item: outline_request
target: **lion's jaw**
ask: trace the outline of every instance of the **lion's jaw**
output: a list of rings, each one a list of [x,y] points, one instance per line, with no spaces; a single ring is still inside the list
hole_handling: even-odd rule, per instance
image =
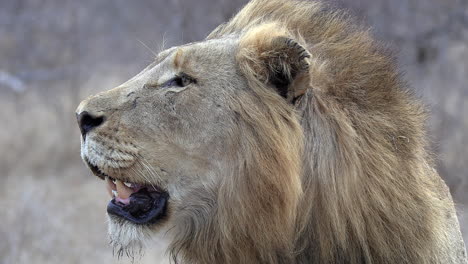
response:
[[[110,196],[116,201],[124,203],[128,203],[130,193],[122,194],[125,190],[119,189],[124,185],[112,183],[108,177],[119,178],[128,185],[130,181],[141,181],[131,176],[137,171],[144,171],[139,167],[138,154],[138,149],[130,144],[116,140],[112,137],[96,137],[93,135],[85,140],[82,140],[81,153],[82,158],[94,173],[100,177],[105,177],[106,186]],[[110,241],[110,245],[114,248],[113,252],[119,257],[124,255],[132,258],[141,256],[146,244],[155,237],[161,238],[166,236],[163,226],[166,221],[162,221],[157,225],[148,225],[136,224],[117,216],[108,213],[108,232]],[[151,167],[152,172],[147,174],[159,175],[168,173],[155,166]],[[153,182],[148,181],[148,185],[152,185],[161,180],[156,178],[152,178]],[[167,216],[162,214],[161,218]],[[123,195],[126,197],[118,197]],[[114,179],[114,182],[119,180]],[[113,185],[113,188],[108,186]]]

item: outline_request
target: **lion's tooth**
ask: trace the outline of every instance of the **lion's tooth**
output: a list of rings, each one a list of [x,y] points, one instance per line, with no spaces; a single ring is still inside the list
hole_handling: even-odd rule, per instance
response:
[[[106,188],[108,192],[109,195],[113,198],[114,198],[113,192],[116,188],[116,186],[109,177],[106,177]]]
[[[129,198],[132,193],[133,193],[133,189],[130,188],[125,185],[122,181],[118,180],[116,180],[117,191],[118,193],[118,197],[122,199],[126,199]]]

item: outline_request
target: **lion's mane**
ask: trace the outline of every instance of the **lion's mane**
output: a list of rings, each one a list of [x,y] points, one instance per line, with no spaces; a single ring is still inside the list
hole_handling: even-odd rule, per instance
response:
[[[179,217],[177,226],[184,226],[176,232],[171,248],[174,259],[182,259],[191,263],[443,263],[439,253],[448,251],[449,237],[444,226],[452,204],[444,185],[435,171],[427,147],[424,124],[426,116],[423,106],[409,93],[395,66],[392,55],[369,35],[368,31],[357,25],[344,13],[315,2],[268,0],[253,0],[229,22],[220,26],[209,35],[208,39],[239,35],[241,45],[246,45],[236,58],[240,69],[247,78],[258,100],[240,95],[231,102],[239,121],[239,129],[232,134],[239,139],[241,151],[232,154],[234,162],[221,185],[214,193],[194,192],[194,203],[186,207],[187,217]],[[261,51],[262,39],[284,31],[303,45],[310,54],[308,84],[301,99],[297,101],[295,110],[277,95],[272,95],[265,83],[258,80],[255,63],[248,48],[249,43]]]

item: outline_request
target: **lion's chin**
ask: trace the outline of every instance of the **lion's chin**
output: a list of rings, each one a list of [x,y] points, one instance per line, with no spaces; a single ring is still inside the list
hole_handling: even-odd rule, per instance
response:
[[[160,245],[162,241],[167,243],[169,234],[164,226],[159,224],[153,225],[146,225],[136,224],[117,216],[108,213],[108,231],[110,240],[110,244],[113,248],[114,255],[119,258],[125,256],[134,259],[139,259],[144,255],[144,251],[147,245],[152,245],[156,239]],[[165,243],[162,246],[168,247]]]
[[[149,227],[144,225],[140,225],[134,224],[122,218],[112,215],[108,215],[108,232],[110,240],[110,243],[113,248],[114,254],[118,257],[126,256],[131,258],[140,257],[142,256],[144,251],[145,245],[151,236],[151,231]]]

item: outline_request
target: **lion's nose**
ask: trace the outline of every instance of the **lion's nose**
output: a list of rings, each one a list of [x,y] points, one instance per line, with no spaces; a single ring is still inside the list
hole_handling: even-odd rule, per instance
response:
[[[99,126],[104,122],[105,118],[102,116],[94,116],[87,112],[88,111],[84,111],[78,114],[77,115],[77,119],[80,130],[84,140],[85,138],[87,133],[93,129],[94,128]]]

